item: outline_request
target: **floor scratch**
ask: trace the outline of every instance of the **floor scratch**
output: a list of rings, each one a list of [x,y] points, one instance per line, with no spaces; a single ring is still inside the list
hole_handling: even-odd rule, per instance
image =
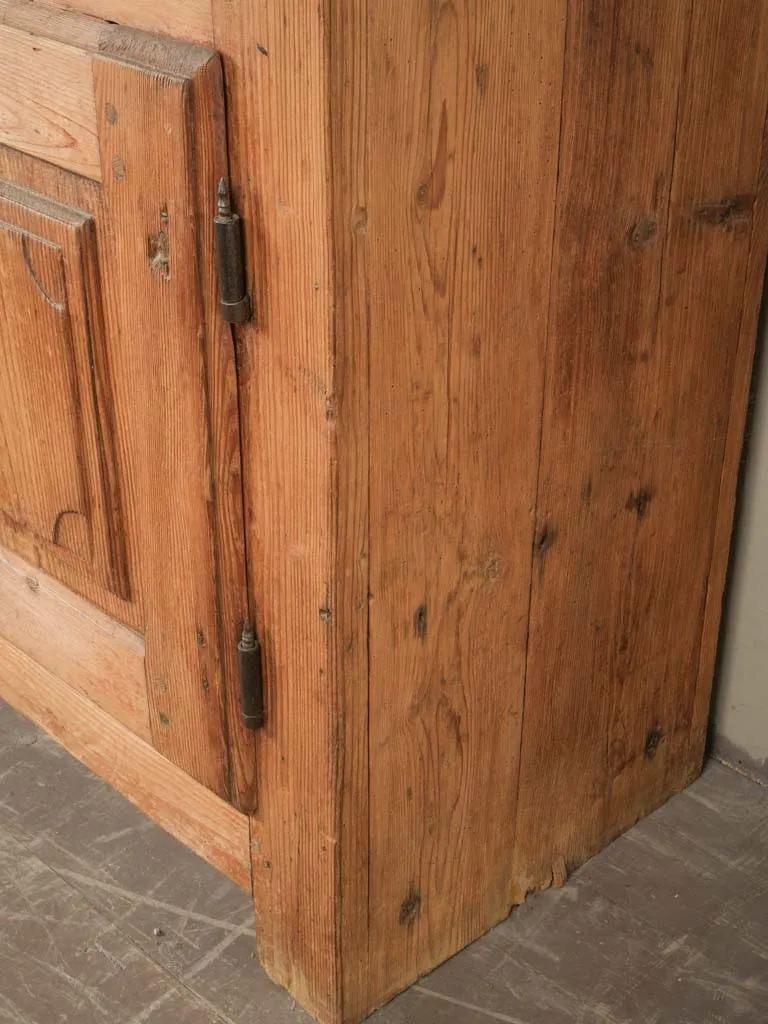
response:
[[[485,1009],[473,1003],[463,1001],[442,993],[437,992],[417,983],[412,990],[426,996],[437,999],[446,1003],[472,1011],[482,1016],[509,1024],[528,1024],[528,1022],[518,1017],[512,1017],[508,1015]]]
[[[170,913],[194,921],[206,924],[239,935],[246,935],[255,936],[255,929],[193,911],[127,890],[118,886],[66,869],[58,869],[58,874],[79,886],[98,889],[137,905],[147,906],[159,911]]]

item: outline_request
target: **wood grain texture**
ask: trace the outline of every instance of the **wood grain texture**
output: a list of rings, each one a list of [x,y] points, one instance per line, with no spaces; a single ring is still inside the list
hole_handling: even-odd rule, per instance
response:
[[[342,738],[335,782],[340,792],[338,799],[338,892],[336,900],[337,955],[339,959],[337,1013],[344,1022],[362,1019],[372,1007],[369,985],[369,853],[370,847],[368,715],[369,625],[369,486],[370,476],[369,361],[370,289],[368,258],[368,211],[369,182],[367,137],[369,92],[368,1],[338,3],[333,7],[329,27],[329,50],[331,121],[331,150],[332,254],[334,270],[334,405],[328,410],[335,422],[336,472],[334,608],[336,612],[334,646],[335,668],[338,681],[338,735]]]
[[[180,45],[175,39],[152,36],[80,14],[72,14],[33,0],[0,0],[0,52],[4,71],[0,83],[0,143],[97,181],[102,179],[92,65],[94,52],[124,53],[128,57],[139,48],[141,63],[178,74],[192,73],[203,57],[200,47]],[[142,12],[135,3],[117,4],[136,15],[126,23],[198,42],[210,42],[211,12],[209,0],[201,0],[197,12],[191,3],[148,4]],[[98,7],[101,18],[110,17],[100,3],[81,7]],[[60,6],[78,10],[78,4]],[[188,18],[180,17],[184,7]],[[174,33],[173,20],[179,21]]]
[[[108,782],[178,839],[246,890],[250,889],[249,833],[248,818],[195,782],[190,777],[106,713],[0,637],[0,696],[19,711],[53,736],[89,768]]]
[[[97,182],[63,170],[51,164],[39,160],[19,151],[0,144],[0,178],[13,183],[18,187],[31,190],[57,202],[61,205],[71,207],[75,210],[95,216],[99,208],[101,187]]]
[[[538,438],[553,228],[564,37],[564,4],[531,2],[480,9],[462,1],[412,5],[378,4],[369,10],[366,228],[370,315],[370,592],[370,995],[384,1000],[506,915],[518,768]]]
[[[766,8],[748,0],[738,4],[586,4],[570,6],[550,335],[543,423],[520,788],[512,897],[519,901],[530,888],[551,883],[684,785],[700,768],[700,744],[690,745],[690,729],[716,509],[742,306],[768,81],[762,62]]]
[[[211,164],[197,165],[196,108],[207,113],[212,138],[222,137],[215,115],[221,110],[220,85],[204,71],[215,55],[207,52],[194,77],[165,73],[141,66],[144,47],[156,45],[137,36],[131,64],[123,40],[117,60],[101,55],[93,61],[104,181],[103,216],[110,238],[102,253],[106,281],[105,314],[110,336],[122,340],[115,348],[116,414],[120,436],[127,440],[124,453],[125,476],[140,514],[133,525],[140,558],[136,570],[146,613],[147,671],[153,741],[158,750],[220,796],[229,792],[217,581],[204,348],[206,323],[196,198],[203,192],[215,195],[216,179],[201,181]]]
[[[0,178],[53,200],[62,205],[90,215],[98,222],[100,207],[100,187],[96,182],[73,174],[4,146],[0,146]],[[141,594],[133,587],[130,600],[123,599],[109,589],[91,572],[85,571],[81,564],[64,560],[31,539],[21,553],[25,559],[56,578],[119,621],[141,631],[144,623]],[[136,510],[131,508],[130,493],[122,488],[119,499],[125,528],[125,549],[124,554],[127,578],[130,583],[132,577],[131,568],[135,555],[132,545],[133,532],[130,526]],[[114,466],[107,460],[104,470],[111,482],[113,471],[119,474],[120,456],[116,453]],[[111,401],[101,405],[101,415],[113,417],[115,403]],[[22,536],[17,532],[15,538],[16,547],[24,546]],[[111,380],[110,366],[104,366],[105,380]],[[119,443],[113,424],[110,429]]]
[[[695,562],[680,561],[680,578],[667,564],[669,604],[681,630],[669,633],[680,648],[689,643],[684,672],[651,681],[649,703],[626,704],[618,709],[619,721],[637,720],[648,704],[657,711],[651,726],[662,732],[655,778],[637,770],[614,783],[609,833],[624,829],[698,775],[703,764],[704,731],[692,734],[702,649],[706,642],[706,601],[711,582],[719,505],[735,503],[735,475],[722,487],[729,420],[736,397],[736,378],[743,373],[740,351],[744,320],[753,320],[753,338],[760,305],[752,282],[749,296],[755,210],[761,179],[762,145],[768,98],[768,7],[760,0],[721,1],[705,5],[693,4],[690,45],[681,98],[658,336],[659,346],[675,352],[658,398],[657,422],[664,435],[680,442],[659,468],[669,480],[683,480],[680,518],[658,538],[660,563],[670,551],[682,550],[694,535],[704,535],[693,547]],[[697,609],[697,620],[684,632],[678,609],[687,600]],[[764,240],[759,239],[757,250],[762,256],[760,276],[765,272]],[[659,587],[657,593],[663,605],[667,597]],[[649,719],[636,725],[636,736]],[[665,723],[670,744],[664,744]]]
[[[101,172],[90,56],[85,49],[28,33],[1,23],[4,9],[0,7],[0,50],[3,72],[0,78],[0,142],[79,174],[99,180]]]
[[[52,5],[66,11],[80,12],[120,24],[163,34],[180,39],[209,45],[213,40],[211,0],[45,0]]]
[[[109,32],[113,29],[107,22],[79,15],[65,13],[57,7],[40,0],[0,0],[0,24],[27,34],[53,40],[80,51],[92,52],[99,49],[99,40],[105,32]]]
[[[254,890],[260,957],[268,972],[322,1019],[338,1019],[338,837],[340,806],[339,752],[346,739],[338,730],[340,715],[334,656],[338,609],[334,607],[333,390],[328,172],[328,108],[325,10],[294,0],[277,5],[268,0],[245,4],[214,0],[215,45],[223,55],[227,80],[230,156],[236,206],[245,219],[249,271],[256,323],[237,330],[246,502],[246,522],[250,593],[265,652],[267,722],[258,739],[259,811],[252,824]]]
[[[77,215],[96,230],[104,295],[110,368],[115,382],[113,402],[100,387],[93,391],[120,449],[101,461],[110,501],[124,496],[126,508],[125,560],[137,607],[126,619],[146,630],[153,737],[160,749],[220,795],[231,792],[226,730],[228,710],[235,730],[240,721],[236,711],[235,646],[246,608],[237,408],[232,337],[217,311],[212,236],[217,181],[227,170],[223,87],[220,62],[210,50],[18,0],[0,0],[0,25],[45,45],[50,42],[85,53],[92,65],[102,190],[87,197],[92,215]],[[5,162],[28,179],[69,195],[83,189],[54,176],[5,147]],[[242,789],[254,789],[253,755]],[[45,378],[62,386],[67,376],[59,372]],[[222,630],[226,632],[228,660],[223,666]],[[95,282],[95,260],[82,258],[84,274],[91,265]],[[24,427],[17,408],[12,417],[17,427]],[[60,460],[43,460],[44,465],[65,467]],[[100,370],[99,352],[92,360]]]
[[[691,759],[694,764],[700,763],[704,755],[716,662],[723,598],[728,568],[734,520],[736,493],[745,434],[750,387],[768,251],[768,120],[762,134],[762,155],[754,205],[752,212],[752,230],[737,351],[735,357],[716,520],[704,613],[697,682],[690,729]],[[760,37],[755,35],[755,46],[761,45]],[[753,132],[757,126],[753,122],[749,130]]]
[[[65,281],[65,257],[60,244],[0,220],[0,259],[4,268],[0,311],[4,322],[0,406],[0,507],[6,524],[81,561],[90,562],[90,526],[88,514],[88,484],[80,470],[84,447],[80,422],[79,395],[82,390],[72,335],[71,312]],[[69,249],[75,254],[74,271],[79,267],[81,222],[64,225],[64,230],[73,236]],[[2,201],[5,182],[0,184],[0,216],[8,210]]]
[[[609,728],[611,689],[642,684],[640,655],[650,635],[633,636],[649,598],[646,589],[630,582],[643,569],[634,567],[658,502],[658,481],[641,479],[644,449],[654,441],[655,388],[665,353],[654,346],[677,117],[677,94],[685,60],[691,6],[656,3],[650,17],[645,4],[571,4],[568,22],[557,219],[538,496],[520,786],[515,847],[514,899],[523,898],[529,888],[548,884],[564,858],[569,864],[576,851],[596,850],[604,838],[607,764],[615,755]],[[649,586],[656,546],[648,544],[652,565],[644,569]],[[663,665],[663,644],[656,655]],[[646,511],[652,490],[654,506]]]
[[[206,327],[204,342],[207,428],[210,440],[210,483],[212,499],[211,518],[215,554],[229,758],[229,796],[237,808],[245,812],[254,812],[258,804],[257,756],[258,740],[256,733],[245,728],[242,721],[237,647],[245,618],[249,615],[247,577],[239,401],[234,330],[219,313],[214,231],[215,196],[210,191],[211,182],[229,174],[227,155],[222,67],[219,61],[210,61],[203,69],[195,88],[202,91],[210,102],[194,104],[195,163],[197,170],[198,239],[203,305]]]
[[[183,773],[253,812],[250,851],[261,957],[269,972],[324,1021],[353,1022],[499,919],[530,887],[551,884],[698,771],[758,296],[768,239],[760,148],[768,96],[768,10],[762,0],[532,0],[476,6],[460,0],[400,4],[348,0],[130,4],[98,5],[103,17],[204,40],[210,32],[224,60],[235,207],[243,216],[255,322],[229,330],[216,313],[210,221],[216,178],[226,170],[221,69],[211,52],[21,0],[0,0],[0,29],[40,36],[92,60],[102,188],[0,146],[0,170],[94,217],[105,300],[129,575],[146,634],[151,737],[169,761],[142,745],[121,747],[118,780],[192,836],[204,833],[224,862],[227,829],[237,830],[234,871],[244,883],[243,822]],[[110,774],[93,705],[4,645],[0,665],[16,666],[15,696]],[[256,619],[265,649],[268,727],[256,738],[240,729],[233,645],[246,610]],[[57,721],[63,691],[87,727]],[[206,822],[178,822],[177,780],[191,812]],[[146,773],[163,772],[146,796]]]
[[[8,551],[0,549],[0,636],[102,709],[143,740],[150,741],[150,735],[144,664],[144,641],[139,635],[123,627],[88,602],[74,595],[57,581],[43,574]]]
[[[6,543],[44,568],[66,562],[78,566],[82,574],[127,599],[130,589],[125,552],[125,534],[117,472],[111,386],[107,363],[94,221],[91,216],[0,180],[0,239],[3,273],[0,283],[3,329],[0,417],[0,535]]]

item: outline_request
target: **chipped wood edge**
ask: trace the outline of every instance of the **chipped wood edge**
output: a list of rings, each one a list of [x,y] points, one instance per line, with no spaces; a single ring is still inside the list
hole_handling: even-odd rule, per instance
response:
[[[0,25],[57,42],[86,54],[112,57],[182,77],[192,77],[217,55],[213,49],[205,45],[154,34],[145,30],[109,23],[88,14],[50,8],[34,0],[0,0]]]
[[[211,44],[213,37],[212,14],[210,0],[164,0],[163,4],[152,0],[53,0],[69,11],[75,11],[113,22],[138,27],[150,32],[157,32],[203,44]]]

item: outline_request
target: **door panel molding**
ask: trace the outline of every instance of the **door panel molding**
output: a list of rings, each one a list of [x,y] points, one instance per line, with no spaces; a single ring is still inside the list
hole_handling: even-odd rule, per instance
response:
[[[0,179],[0,251],[3,269],[0,285],[4,343],[0,352],[0,538],[6,545],[53,572],[62,561],[75,565],[119,597],[130,597],[125,551],[125,536],[116,470],[115,442],[109,410],[113,400],[107,372],[94,218]]]

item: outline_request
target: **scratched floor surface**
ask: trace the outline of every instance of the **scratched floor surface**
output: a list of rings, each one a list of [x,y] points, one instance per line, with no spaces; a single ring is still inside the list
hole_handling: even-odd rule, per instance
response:
[[[0,703],[0,1023],[5,1024],[307,1024],[309,1018],[267,980],[253,956],[254,936],[248,897],[163,832],[27,722]],[[673,800],[577,873],[564,889],[535,896],[507,921],[374,1016],[373,1024],[649,1024],[766,1024],[768,1020],[768,791],[714,763],[692,789]]]

